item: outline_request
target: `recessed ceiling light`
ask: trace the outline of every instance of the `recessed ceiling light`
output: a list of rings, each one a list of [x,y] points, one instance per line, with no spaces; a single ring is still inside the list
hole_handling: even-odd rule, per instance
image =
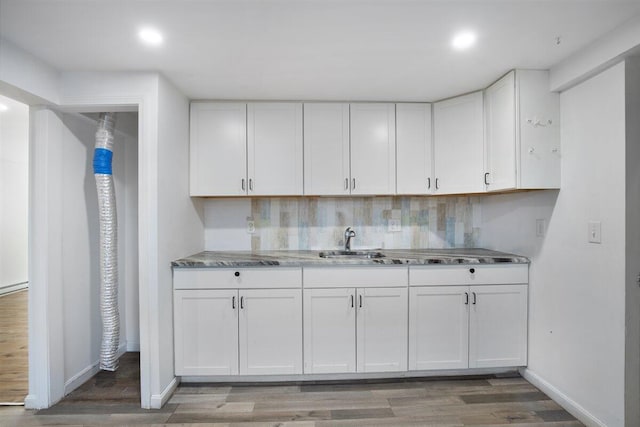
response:
[[[163,37],[160,32],[152,28],[144,28],[139,31],[138,35],[142,42],[149,45],[156,46],[161,45],[163,41]]]
[[[467,31],[456,34],[452,40],[452,45],[455,49],[459,50],[463,50],[468,48],[475,44],[476,38],[475,33],[468,31]]]
[[[9,109],[8,106],[4,105],[5,104],[0,104],[0,112],[4,112],[8,110]]]

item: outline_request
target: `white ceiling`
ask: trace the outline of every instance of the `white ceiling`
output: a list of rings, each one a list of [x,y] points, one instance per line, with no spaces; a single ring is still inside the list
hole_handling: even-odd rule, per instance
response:
[[[549,68],[640,12],[640,1],[600,0],[494,1],[422,0],[155,0],[0,0],[0,35],[62,70],[159,70],[192,99],[388,100],[407,101],[431,101],[482,88],[512,68]],[[460,29],[471,29],[478,33],[477,47],[464,52],[452,51],[450,38]],[[149,48],[138,43],[137,32],[142,25],[151,25],[163,31],[165,42],[161,48]],[[554,40],[559,35],[562,41],[558,46]]]

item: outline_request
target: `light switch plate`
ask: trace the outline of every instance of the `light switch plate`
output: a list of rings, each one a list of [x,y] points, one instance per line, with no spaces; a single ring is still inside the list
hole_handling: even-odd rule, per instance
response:
[[[596,243],[600,244],[601,242],[601,222],[597,221],[590,221],[588,224],[588,241],[591,243]]]
[[[248,219],[246,225],[246,232],[249,234],[254,234],[255,232],[255,222],[252,220]]]
[[[544,237],[545,233],[546,226],[546,222],[545,219],[536,219],[536,236],[539,237]]]

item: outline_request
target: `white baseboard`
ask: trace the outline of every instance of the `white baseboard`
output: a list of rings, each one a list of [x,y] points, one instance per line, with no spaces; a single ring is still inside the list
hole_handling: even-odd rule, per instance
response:
[[[151,395],[150,404],[151,409],[159,409],[170,399],[180,382],[179,377],[174,377],[173,379],[167,386],[160,394],[155,394]]]
[[[41,409],[47,406],[41,405],[36,396],[32,394],[28,394],[25,398],[24,403],[25,409]]]
[[[127,341],[126,350],[128,352],[139,352],[140,350],[140,343],[138,342]]]
[[[527,368],[523,368],[519,371],[523,377],[550,397],[572,415],[587,426],[590,427],[607,427],[605,423],[601,421],[587,410],[551,384],[534,372]]]
[[[28,282],[22,282],[24,283],[20,283],[6,286],[0,288],[0,296],[2,295],[11,293],[19,291],[28,288]]]
[[[99,364],[99,359],[93,363],[82,370],[65,382],[64,391],[64,395],[67,395],[90,379],[100,371]],[[127,345],[123,343],[119,346],[117,354],[118,358],[122,356],[127,350]],[[26,406],[26,399],[25,404]]]

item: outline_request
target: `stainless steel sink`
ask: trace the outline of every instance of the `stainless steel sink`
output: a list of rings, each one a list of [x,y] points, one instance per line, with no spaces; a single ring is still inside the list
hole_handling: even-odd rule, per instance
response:
[[[336,251],[324,251],[319,253],[320,258],[360,258],[371,259],[382,258],[386,256],[382,253],[377,251],[351,251],[340,250]]]

